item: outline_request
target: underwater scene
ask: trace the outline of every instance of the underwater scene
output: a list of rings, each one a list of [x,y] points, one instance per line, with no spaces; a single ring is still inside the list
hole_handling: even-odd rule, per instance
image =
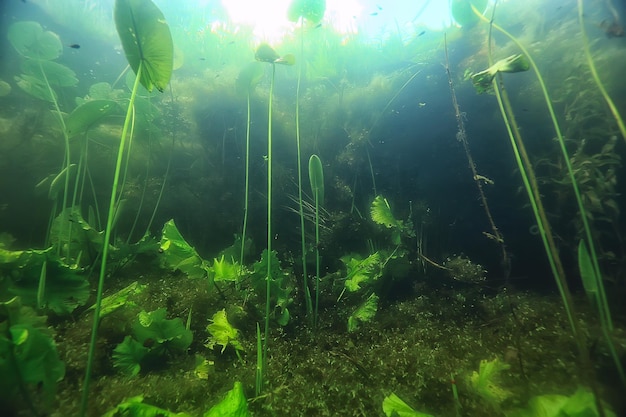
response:
[[[0,416],[214,417],[281,416],[492,417],[626,417],[626,222],[620,211],[626,207],[626,35],[626,0],[8,0],[0,4]]]

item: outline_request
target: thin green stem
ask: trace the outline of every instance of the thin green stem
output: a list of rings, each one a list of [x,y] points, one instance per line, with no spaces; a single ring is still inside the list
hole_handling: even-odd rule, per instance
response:
[[[135,81],[125,119],[117,157],[110,198],[105,234],[103,242],[102,257],[96,296],[95,308],[90,341],[87,365],[83,384],[80,411],[80,417],[84,417],[86,413],[88,402],[90,381],[95,355],[95,351],[99,324],[103,290],[109,249],[109,243],[111,238],[113,222],[113,218],[115,214],[118,189],[120,176],[130,121],[134,107],[134,103],[140,80],[144,62],[140,62],[136,75]]]
[[[626,142],[626,126],[615,104],[606,90],[599,76],[590,50],[589,42],[584,23],[583,0],[578,0],[578,14],[585,54],[592,76],[596,84],[614,117],[623,138]]]
[[[299,66],[296,93],[296,107],[295,111],[296,131],[297,157],[298,191],[299,214],[300,218],[301,244],[301,253],[303,276],[303,287],[307,314],[310,316],[312,312],[311,297],[308,285],[308,279],[306,257],[305,226],[305,222],[303,206],[302,189],[302,165],[300,139],[299,108],[299,102],[301,82],[302,75],[304,47],[303,43],[304,39],[303,22],[303,17],[300,18],[301,36],[301,57],[299,61]]]
[[[265,321],[264,335],[263,356],[263,369],[261,375],[261,380],[263,383],[263,378],[267,365],[267,355],[269,339],[269,326],[271,307],[271,278],[272,267],[271,263],[272,255],[272,225],[271,221],[272,207],[272,110],[273,94],[275,79],[275,63],[272,63],[272,72],[268,104],[268,149],[267,162],[268,166],[267,173],[267,262],[266,285],[266,298]]]
[[[240,268],[239,272],[241,276],[243,270],[247,227],[249,203],[249,158],[250,146],[251,124],[251,115],[250,92],[248,89],[247,96],[247,121],[246,128],[245,171],[244,209],[243,224],[242,229],[240,255]]]

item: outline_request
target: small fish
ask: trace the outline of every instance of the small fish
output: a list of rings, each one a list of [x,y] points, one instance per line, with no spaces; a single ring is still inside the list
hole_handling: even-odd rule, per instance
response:
[[[320,23],[318,24],[313,28],[316,29],[322,27],[322,23]]]
[[[67,46],[71,47],[69,48],[76,49],[80,49],[81,47],[81,45],[79,44],[72,44]]]
[[[417,36],[418,37],[419,37],[425,34],[427,32],[424,30],[420,32]]]
[[[377,16],[378,14],[378,12],[374,12],[369,14],[371,15],[369,16]]]
[[[383,8],[379,5],[377,3],[376,7],[377,5],[378,10],[382,10]]]

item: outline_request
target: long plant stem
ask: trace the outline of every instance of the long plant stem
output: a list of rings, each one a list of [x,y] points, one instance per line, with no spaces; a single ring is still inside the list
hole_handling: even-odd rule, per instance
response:
[[[299,108],[299,100],[303,65],[304,43],[303,18],[300,18],[301,36],[301,49],[297,82],[296,95],[296,106],[295,111],[296,133],[297,157],[298,191],[298,198],[300,222],[301,240],[301,253],[303,277],[303,287],[307,314],[310,316],[312,312],[312,306],[311,297],[308,285],[308,279],[306,257],[305,226],[305,222],[303,206],[302,189],[302,165],[300,139]]]
[[[116,163],[108,210],[107,221],[103,243],[102,256],[96,298],[94,315],[85,376],[83,384],[80,411],[80,417],[84,417],[86,413],[88,403],[90,379],[93,366],[99,324],[102,299],[109,247],[112,232],[113,218],[115,213],[119,181],[130,122],[134,107],[134,103],[140,80],[143,67],[143,62],[141,62],[138,68],[122,132]]]
[[[599,76],[590,50],[589,42],[584,23],[583,0],[578,0],[578,15],[585,54],[592,77],[601,93],[609,108],[617,124],[623,139],[626,141],[626,126],[615,104],[608,93]],[[612,11],[615,16],[616,13],[615,8]]]
[[[263,363],[261,375],[261,386],[264,382],[264,374],[267,368],[267,355],[269,339],[269,326],[271,307],[271,295],[272,267],[271,263],[272,255],[272,225],[271,221],[272,207],[272,110],[273,94],[275,78],[275,65],[273,62],[268,104],[268,149],[267,162],[268,166],[267,173],[267,262],[266,285],[266,298],[265,321],[263,347]]]
[[[319,209],[320,211],[319,202],[319,189],[315,191],[315,228],[316,250],[316,272],[315,295],[315,303],[314,322],[314,326],[317,327],[318,319],[319,297],[320,266],[320,254],[319,247],[320,243],[319,222]]]
[[[508,282],[510,267],[510,260],[505,247],[504,239],[493,218],[483,187],[481,177],[478,173],[475,162],[470,151],[468,140],[463,117],[458,103],[450,71],[447,44],[447,37],[444,33],[445,66],[454,110],[458,128],[456,138],[463,146],[474,181],[477,187],[482,205],[491,228],[491,234],[485,234],[496,241],[501,251],[501,262],[503,269],[505,280]]]
[[[515,37],[499,26],[485,17],[472,6],[475,14],[511,40],[525,55],[538,80],[557,138],[558,142],[573,190],[585,236],[585,241],[589,250],[595,281],[598,291],[597,295],[599,316],[604,336],[621,381],[622,385],[626,387],[626,375],[610,334],[614,330],[609,306],[604,287],[603,279],[599,264],[595,243],[584,204],[563,136],[546,86],[540,71],[529,52]],[[570,296],[570,308],[573,309],[573,303]],[[563,274],[563,285],[567,285]],[[577,336],[583,337],[581,333]]]
[[[239,273],[242,274],[243,270],[245,250],[245,245],[247,229],[249,202],[249,160],[250,146],[251,124],[251,114],[250,91],[247,91],[247,122],[246,127],[245,170],[245,179],[244,202],[244,212],[242,229],[240,255],[240,266]]]

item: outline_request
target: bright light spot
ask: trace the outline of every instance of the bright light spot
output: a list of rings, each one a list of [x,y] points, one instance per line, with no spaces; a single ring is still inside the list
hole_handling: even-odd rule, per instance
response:
[[[451,25],[451,21],[448,1],[438,0],[396,0],[392,1],[374,0],[327,0],[323,23],[325,27],[330,27],[341,34],[359,33],[366,36],[378,37],[387,33],[394,33],[400,28],[407,36],[412,31],[427,29],[434,30],[441,30]],[[273,44],[280,42],[283,37],[294,30],[295,24],[287,20],[287,10],[292,0],[273,0],[269,1],[251,0],[221,0],[224,8],[227,12],[231,22],[235,25],[246,25],[251,27],[257,42],[266,42]]]
[[[271,2],[255,0],[222,0],[223,6],[232,22],[237,25],[248,25],[252,27],[254,36],[260,41],[272,44],[278,42],[288,33],[292,32],[295,24],[287,19],[287,10],[292,0],[272,0]],[[355,16],[359,15],[362,9],[357,0],[327,0],[324,22],[331,26],[336,31],[343,34],[356,32]]]

